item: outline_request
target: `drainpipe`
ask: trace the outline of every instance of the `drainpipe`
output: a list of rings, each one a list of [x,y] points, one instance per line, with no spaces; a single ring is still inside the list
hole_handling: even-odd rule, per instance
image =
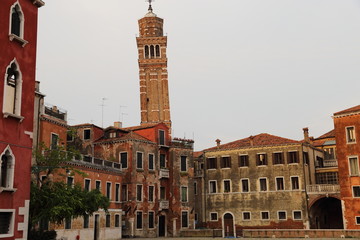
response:
[[[305,167],[306,167],[304,163],[304,145],[302,142],[301,147],[301,151],[303,163],[303,167],[304,181],[305,193],[306,201],[306,211],[308,222],[306,228],[309,229],[310,229],[310,215],[309,210],[310,212],[309,206],[309,202],[308,204],[309,198],[307,191],[307,182],[306,177],[307,179],[306,172]],[[308,164],[310,164],[310,159],[309,162]],[[310,171],[308,171],[309,173],[310,175]],[[312,151],[314,152],[313,148]]]

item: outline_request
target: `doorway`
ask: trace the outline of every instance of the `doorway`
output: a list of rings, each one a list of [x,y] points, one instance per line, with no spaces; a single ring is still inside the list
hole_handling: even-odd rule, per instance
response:
[[[234,227],[234,222],[233,215],[229,213],[225,213],[223,219],[223,232],[224,237],[233,237],[235,236]]]
[[[162,216],[159,216],[159,237],[165,237],[166,229],[166,217],[164,215],[160,215]]]
[[[97,214],[95,214],[94,223],[94,240],[99,240],[99,215]]]

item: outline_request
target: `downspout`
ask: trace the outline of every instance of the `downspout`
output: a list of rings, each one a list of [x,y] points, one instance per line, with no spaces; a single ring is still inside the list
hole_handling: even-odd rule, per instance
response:
[[[305,168],[306,167],[304,161],[304,143],[302,143],[301,146],[301,151],[303,163],[303,167],[304,181],[304,185],[306,201],[306,211],[308,222],[306,228],[309,229],[310,229],[310,215],[309,210],[310,212],[309,206],[309,202],[308,204],[309,198],[307,191],[307,178]],[[306,164],[310,164],[310,160],[308,158],[309,162]],[[314,150],[312,150],[313,152],[313,156],[314,154]],[[309,173],[311,172],[309,171],[308,171]]]

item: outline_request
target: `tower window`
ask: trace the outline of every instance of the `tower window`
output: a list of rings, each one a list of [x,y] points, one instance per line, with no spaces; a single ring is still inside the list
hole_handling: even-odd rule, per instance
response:
[[[153,45],[151,45],[150,48],[150,57],[153,58],[155,57],[155,50]]]
[[[158,45],[156,45],[156,57],[160,57],[160,46]]]
[[[21,74],[16,63],[12,62],[6,71],[6,80],[4,88],[3,112],[6,113],[20,116],[21,100],[21,84],[22,86]]]
[[[6,150],[4,154],[1,157],[0,164],[1,168],[0,175],[0,187],[8,189],[12,189],[13,188],[14,168],[15,163],[14,158],[9,150]]]
[[[22,37],[22,31],[23,15],[18,4],[16,4],[16,5],[12,7],[11,12],[11,34],[13,34],[19,37]]]
[[[145,58],[149,58],[149,46],[146,45],[145,48]]]

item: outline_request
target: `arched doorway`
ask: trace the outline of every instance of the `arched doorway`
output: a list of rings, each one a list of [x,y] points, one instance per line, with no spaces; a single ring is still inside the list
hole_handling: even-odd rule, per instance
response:
[[[341,202],[339,199],[331,197],[325,197],[319,199],[313,203],[310,209],[310,229],[343,229],[343,220]]]
[[[234,225],[234,218],[232,214],[230,213],[225,213],[223,217],[223,236],[226,237],[233,237],[235,236]]]

